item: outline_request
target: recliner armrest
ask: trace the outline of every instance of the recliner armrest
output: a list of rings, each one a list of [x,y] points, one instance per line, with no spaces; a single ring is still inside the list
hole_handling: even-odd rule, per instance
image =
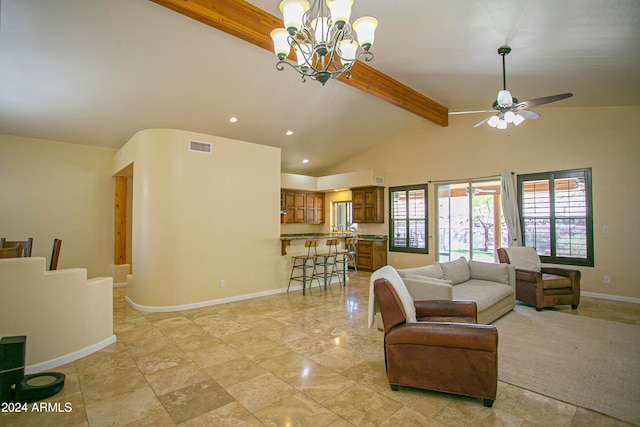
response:
[[[496,327],[491,325],[462,324],[457,323],[421,322],[401,325],[390,330],[385,336],[385,345],[397,345],[404,344],[466,349],[493,352],[497,351],[498,335]]]
[[[416,318],[427,317],[460,317],[471,318],[477,321],[477,306],[475,301],[445,300],[426,300],[422,301],[414,301],[414,305],[416,309]]]

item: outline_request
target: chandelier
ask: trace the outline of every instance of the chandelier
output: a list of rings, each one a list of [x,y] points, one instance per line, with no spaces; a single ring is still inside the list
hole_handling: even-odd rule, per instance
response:
[[[271,34],[274,44],[274,50],[279,60],[276,65],[277,70],[283,70],[286,63],[302,75],[303,82],[308,78],[321,82],[323,85],[332,78],[336,79],[344,75],[347,79],[351,78],[351,66],[359,59],[372,60],[374,55],[369,50],[374,41],[374,33],[378,23],[376,19],[371,17],[363,17],[350,24],[351,6],[355,0],[325,0],[313,0],[311,6],[307,0],[281,0],[280,10],[283,15],[284,27],[273,30]],[[288,59],[291,49],[295,52],[297,62]]]

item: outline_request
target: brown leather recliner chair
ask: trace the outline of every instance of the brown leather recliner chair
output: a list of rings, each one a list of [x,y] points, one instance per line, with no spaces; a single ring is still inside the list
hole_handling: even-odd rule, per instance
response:
[[[497,389],[497,354],[498,334],[495,326],[475,324],[477,311],[475,301],[414,301],[418,323],[406,323],[406,316],[401,301],[390,282],[383,278],[374,281],[375,294],[378,300],[383,323],[385,336],[384,340],[387,377],[392,390],[398,390],[399,385],[482,398],[484,406],[491,407],[496,397]]]
[[[541,311],[545,307],[550,307],[558,305],[571,305],[572,309],[577,309],[580,301],[580,286],[581,272],[578,270],[562,268],[542,267],[540,272],[520,269],[516,269],[516,299],[520,301],[535,307],[537,311]],[[511,263],[507,251],[503,248],[498,248],[497,253],[500,263]]]

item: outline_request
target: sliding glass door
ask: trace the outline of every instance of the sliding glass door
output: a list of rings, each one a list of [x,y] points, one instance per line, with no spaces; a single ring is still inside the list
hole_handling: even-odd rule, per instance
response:
[[[478,261],[493,262],[497,259],[495,254],[498,247],[507,246],[508,238],[507,228],[501,213],[500,190],[500,179],[487,181],[477,182],[472,181],[443,184],[437,184],[438,210],[438,259],[442,262],[452,261],[461,257]]]

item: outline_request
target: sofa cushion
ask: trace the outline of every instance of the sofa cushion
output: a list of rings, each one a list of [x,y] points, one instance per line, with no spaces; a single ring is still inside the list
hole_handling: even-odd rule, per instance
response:
[[[502,264],[488,263],[471,260],[469,260],[468,265],[471,279],[477,279],[491,281],[505,284],[509,284],[509,277],[507,264]]]
[[[422,281],[430,283],[443,284],[451,285],[453,283],[449,280],[435,278],[428,276],[417,275],[411,274],[407,274],[403,276],[402,275],[403,280],[409,279],[422,280]]]
[[[436,262],[435,264],[421,267],[402,269],[398,271],[401,277],[405,277],[407,275],[413,275],[424,276],[433,278],[438,279],[444,279],[443,271],[439,263]]]
[[[412,297],[414,301],[429,300],[452,300],[452,287],[451,282],[424,276],[414,275],[407,275],[402,278],[408,291]]]
[[[514,288],[508,285],[485,280],[471,279],[471,280],[453,287],[453,299],[472,300],[476,302],[478,313],[486,310],[499,301],[507,297],[515,299]]]
[[[440,266],[443,272],[444,279],[451,281],[452,285],[457,285],[464,282],[468,281],[470,278],[470,272],[468,264],[466,258],[462,257],[450,262],[440,263]]]

